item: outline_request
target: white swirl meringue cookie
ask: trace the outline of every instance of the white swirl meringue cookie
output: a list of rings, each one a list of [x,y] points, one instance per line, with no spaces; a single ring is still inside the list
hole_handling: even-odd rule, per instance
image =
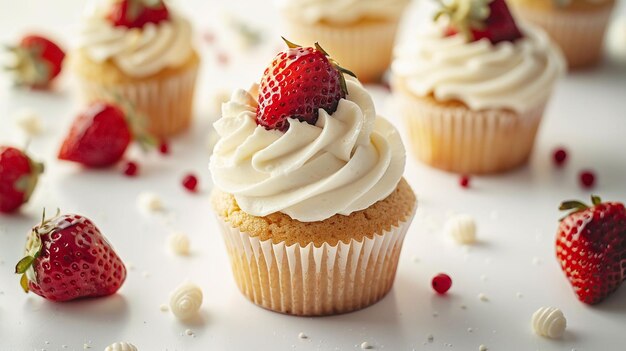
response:
[[[550,338],[560,338],[564,333],[567,325],[565,317],[560,309],[552,307],[541,307],[532,315],[532,326],[536,334]]]
[[[202,304],[203,298],[202,290],[195,284],[187,282],[181,285],[171,294],[169,306],[173,314],[179,319],[184,320],[189,319],[197,314]]]
[[[189,238],[185,233],[179,232],[175,232],[170,235],[168,239],[168,243],[170,250],[174,253],[178,255],[185,256],[189,254],[190,248],[190,242]]]
[[[106,347],[104,351],[138,351],[137,347],[130,343],[124,342],[116,342]]]
[[[444,231],[458,243],[461,244],[472,244],[476,242],[476,223],[474,217],[466,214],[460,214],[452,217],[446,222]]]

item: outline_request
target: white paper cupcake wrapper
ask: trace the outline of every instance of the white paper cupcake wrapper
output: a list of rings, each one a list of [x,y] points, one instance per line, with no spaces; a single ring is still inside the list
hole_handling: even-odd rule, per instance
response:
[[[257,305],[278,312],[296,315],[325,315],[343,313],[360,309],[375,303],[385,296],[392,286],[394,280],[402,244],[413,217],[413,213],[407,220],[381,235],[377,234],[360,242],[353,240],[348,244],[341,242],[334,246],[325,243],[320,247],[314,247],[313,242],[303,248],[297,244],[288,246],[283,242],[275,244],[270,240],[262,241],[238,230],[222,219],[218,218],[229,254],[234,275],[238,286],[242,293]]]
[[[515,9],[519,17],[543,28],[561,48],[568,62],[569,68],[578,68],[592,65],[598,62],[602,55],[604,38],[612,11],[612,7],[607,7],[603,9],[591,11],[586,11],[578,13],[569,11],[537,11],[520,6]]]
[[[383,22],[373,22],[369,24],[359,24],[352,26],[334,26],[318,24],[309,24],[286,18],[286,38],[301,45],[310,45],[317,42],[343,67],[354,72],[362,82],[373,82],[379,80],[390,65],[393,46],[398,26],[399,18]]]
[[[417,98],[399,88],[395,94],[401,109],[407,128],[414,154],[425,163],[444,170],[464,174],[478,174],[503,172],[524,164],[530,156],[545,107],[545,102],[521,115],[509,111],[497,110],[474,111],[462,106],[450,106],[435,103],[429,99]]]
[[[132,104],[146,119],[145,123],[148,129],[156,136],[161,137],[170,136],[184,130],[190,125],[193,112],[193,99],[198,68],[194,67],[180,74],[165,79],[144,81],[134,84],[104,85],[83,79],[80,81],[82,93],[87,101],[102,100],[115,102],[115,96],[122,97]]]

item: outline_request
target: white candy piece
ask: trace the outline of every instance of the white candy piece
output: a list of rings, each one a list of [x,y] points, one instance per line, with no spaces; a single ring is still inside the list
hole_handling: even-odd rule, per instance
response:
[[[563,335],[566,328],[566,320],[561,310],[551,307],[541,307],[532,315],[532,325],[535,332],[538,335],[550,338],[559,338]]]
[[[185,283],[180,286],[171,294],[169,306],[173,314],[179,319],[183,320],[188,319],[196,315],[202,305],[203,297],[201,289],[196,285],[192,283]]]
[[[156,194],[149,192],[146,192],[139,194],[137,201],[139,208],[147,212],[154,212],[163,211],[164,207],[163,203],[160,197]]]
[[[31,136],[35,136],[41,134],[43,129],[40,117],[32,110],[24,109],[17,113],[16,118],[16,124],[26,135]]]
[[[476,224],[474,219],[471,215],[461,214],[453,217],[448,220],[445,225],[445,232],[453,238],[457,243],[462,244],[472,244],[476,242]]]
[[[112,344],[105,348],[105,351],[138,351],[137,347],[130,343],[122,342],[117,342]]]
[[[189,254],[190,248],[190,242],[188,237],[185,233],[177,232],[170,235],[168,239],[169,247],[172,252],[178,255],[185,256]]]

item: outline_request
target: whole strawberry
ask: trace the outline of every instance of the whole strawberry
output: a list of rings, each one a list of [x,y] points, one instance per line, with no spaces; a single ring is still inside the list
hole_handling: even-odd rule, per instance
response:
[[[44,212],[44,218],[40,225],[34,227],[29,234],[26,245],[26,255],[16,266],[16,274],[22,274],[21,285],[25,292],[31,291],[51,301],[67,301],[81,298],[107,296],[115,293],[125,281],[127,272],[125,266],[110,244],[95,225],[88,219],[79,215],[58,215],[46,221]]]
[[[115,26],[120,26],[130,28],[140,28],[149,23],[159,23],[168,20],[170,17],[168,9],[162,0],[155,0],[151,1],[145,0],[116,0],[112,5],[108,17],[109,21]]]
[[[602,203],[600,197],[592,196],[593,207],[577,201],[567,201],[561,204],[560,210],[574,210],[561,220],[556,239],[556,255],[566,276],[572,285],[580,301],[589,304],[595,304],[601,301],[616,290],[626,278],[626,210],[623,204],[615,202]]]
[[[124,111],[116,106],[102,102],[96,102],[91,105],[81,114],[74,121],[69,132],[62,145],[58,155],[58,159],[76,162],[88,167],[95,168],[107,167],[116,163],[122,158],[132,139],[131,129],[127,121]]]
[[[8,50],[12,52],[15,56],[15,64],[7,69],[14,72],[14,77],[16,85],[23,86],[27,86],[32,88],[41,89],[48,87],[52,80],[58,76],[62,69],[62,65],[65,57],[65,53],[59,46],[49,39],[38,35],[28,35],[23,37],[17,46],[9,46]]]
[[[7,213],[13,212],[29,200],[38,182],[39,177],[44,168],[42,163],[34,162],[30,157],[20,150],[12,147],[0,146],[0,212]]]
[[[341,67],[316,43],[314,47],[301,47],[283,39],[288,44],[288,49],[278,54],[264,73],[260,83],[256,121],[267,129],[285,131],[289,128],[288,118],[292,118],[312,124],[317,122],[319,109],[323,109],[331,115],[336,110],[340,99],[345,98],[347,91],[343,73],[355,76],[351,72]]]
[[[505,0],[455,0],[447,3],[443,0],[439,0],[441,9],[435,17],[436,21],[441,16],[448,18],[448,26],[446,34],[451,35],[462,33],[472,41],[476,41],[485,38],[489,40],[494,44],[505,41],[512,42],[523,37],[507,5]]]

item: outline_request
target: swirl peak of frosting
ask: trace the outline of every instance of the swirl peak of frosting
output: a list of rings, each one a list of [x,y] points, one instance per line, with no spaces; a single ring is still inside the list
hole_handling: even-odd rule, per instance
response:
[[[277,7],[287,14],[307,23],[328,22],[328,23],[341,24],[353,23],[365,18],[376,19],[380,19],[395,18],[400,16],[410,0],[275,0]]]
[[[512,42],[505,41],[493,45],[486,39],[470,42],[461,35],[446,36],[441,26],[435,26],[421,34],[419,40],[413,40],[398,48],[392,69],[396,78],[401,81],[409,91],[419,96],[432,95],[440,101],[458,100],[464,103],[473,110],[492,109],[508,109],[521,113],[544,103],[549,96],[555,81],[565,72],[565,62],[559,50],[550,40],[545,33],[532,27],[523,27],[524,37]]]
[[[337,110],[331,115],[320,108],[318,122],[313,125],[293,119],[289,119],[290,127],[286,132],[267,130],[255,123],[257,86],[253,86],[250,90],[237,90],[222,108],[222,118],[213,124],[221,140],[216,144],[210,163],[210,168],[215,185],[223,191],[233,194],[242,210],[254,216],[265,216],[275,212],[282,212],[297,220],[305,222],[321,221],[337,214],[348,215],[356,211],[362,210],[383,199],[394,191],[404,171],[405,159],[405,150],[396,129],[383,118],[378,118],[371,97],[356,79],[346,77],[348,92],[346,99],[340,100]]]

